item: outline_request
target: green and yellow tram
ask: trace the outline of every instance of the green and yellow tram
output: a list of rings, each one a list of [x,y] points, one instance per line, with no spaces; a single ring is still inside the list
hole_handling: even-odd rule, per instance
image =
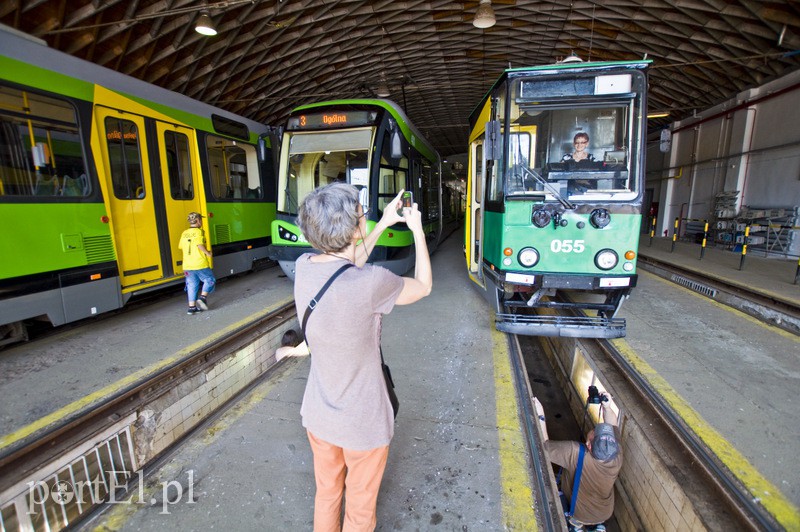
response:
[[[177,245],[189,212],[202,212],[214,255],[214,271],[219,278],[252,268],[254,261],[266,260],[270,224],[275,214],[274,164],[267,127],[225,111],[48,48],[43,42],[0,28],[0,223],[4,232],[0,246],[0,344],[25,337],[24,321],[41,320],[60,325],[122,307],[133,296],[182,281],[181,253]]]
[[[349,183],[358,188],[365,212],[369,211],[367,224],[370,229],[380,218],[385,207],[401,189],[410,190],[419,206],[428,238],[429,251],[433,251],[442,237],[447,216],[455,215],[449,202],[445,205],[443,217],[441,163],[440,156],[411,123],[400,108],[393,101],[377,99],[355,99],[324,102],[297,107],[290,115],[282,138],[278,177],[277,217],[272,226],[272,240],[269,257],[278,262],[289,278],[293,279],[296,258],[311,249],[296,224],[297,210],[304,197],[315,188],[337,181]],[[382,234],[368,260],[402,275],[414,266],[413,236],[402,223]]]
[[[471,115],[465,244],[468,273],[497,311],[496,327],[502,331],[531,335],[611,338],[625,336],[625,322],[615,315],[636,284],[636,262],[642,215],[646,120],[647,61],[575,62],[505,70]]]

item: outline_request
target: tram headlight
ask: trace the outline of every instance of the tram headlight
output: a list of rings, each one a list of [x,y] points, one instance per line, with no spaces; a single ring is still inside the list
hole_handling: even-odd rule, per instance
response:
[[[538,209],[533,212],[532,217],[532,222],[535,226],[539,228],[543,228],[547,226],[551,221],[551,217],[550,213],[542,209]]]
[[[537,250],[530,247],[526,247],[521,250],[518,254],[518,260],[521,265],[529,268],[534,266],[538,263],[539,259],[539,254]]]
[[[610,249],[604,249],[595,254],[595,264],[599,269],[604,270],[608,270],[613,269],[617,265],[618,261],[618,256],[616,252]]]
[[[278,230],[279,236],[281,239],[293,242],[298,242],[298,236],[292,232],[285,228],[279,225]]]
[[[607,226],[610,222],[610,214],[608,210],[600,208],[593,210],[590,216],[590,223],[596,228],[601,229]]]

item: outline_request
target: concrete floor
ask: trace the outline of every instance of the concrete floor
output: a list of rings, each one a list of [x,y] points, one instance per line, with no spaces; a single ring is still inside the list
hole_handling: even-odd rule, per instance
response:
[[[429,297],[413,305],[395,308],[383,321],[383,344],[385,357],[392,370],[401,404],[387,467],[378,502],[378,530],[531,530],[536,526],[531,502],[527,452],[513,397],[513,384],[496,360],[509,362],[506,339],[493,330],[491,312],[464,275],[461,242],[452,238],[433,256],[434,288]],[[118,530],[310,530],[312,525],[314,483],[310,449],[298,414],[310,362],[307,358],[289,359],[268,382],[259,386],[247,399],[212,425],[198,432],[166,462],[149,483],[143,500],[155,502],[151,505],[119,505],[98,524]],[[164,512],[162,486],[174,482],[183,484],[183,498]],[[187,502],[190,479],[193,486],[193,501]],[[168,500],[179,500],[175,490]]]

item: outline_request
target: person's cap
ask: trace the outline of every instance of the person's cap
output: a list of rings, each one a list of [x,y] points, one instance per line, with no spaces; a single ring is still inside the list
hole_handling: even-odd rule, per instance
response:
[[[619,447],[615,435],[613,426],[606,423],[599,423],[594,430],[594,437],[592,444],[591,453],[595,459],[605,462],[615,458],[619,452]]]
[[[196,212],[190,212],[188,215],[187,219],[189,223],[194,223],[202,219],[203,217],[202,215]]]

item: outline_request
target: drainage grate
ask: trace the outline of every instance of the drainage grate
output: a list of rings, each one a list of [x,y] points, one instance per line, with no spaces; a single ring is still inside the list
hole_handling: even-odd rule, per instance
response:
[[[677,275],[672,275],[671,280],[674,282],[692,290],[700,293],[710,298],[715,298],[717,294],[717,290],[687,278]]]
[[[41,470],[12,490],[0,495],[0,532],[35,531],[56,531],[67,527],[93,507],[106,501],[112,490],[125,485],[137,468],[130,425],[125,427],[87,449],[79,450],[79,454]]]

